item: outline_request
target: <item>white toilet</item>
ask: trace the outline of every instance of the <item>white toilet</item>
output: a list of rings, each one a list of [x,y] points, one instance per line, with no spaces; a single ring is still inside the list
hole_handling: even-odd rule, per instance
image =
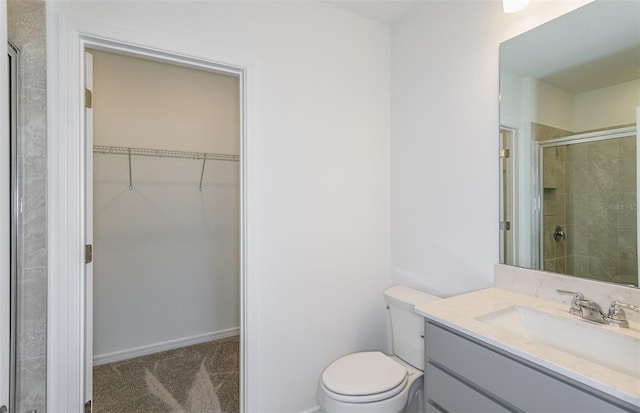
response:
[[[361,352],[346,355],[334,361],[323,372],[318,391],[318,400],[321,411],[325,413],[398,413],[402,412],[413,413],[420,413],[424,410],[423,383],[424,353],[424,331],[423,318],[414,312],[414,305],[441,299],[435,296],[403,286],[394,286],[384,291],[391,322],[393,354],[389,356],[379,351]]]

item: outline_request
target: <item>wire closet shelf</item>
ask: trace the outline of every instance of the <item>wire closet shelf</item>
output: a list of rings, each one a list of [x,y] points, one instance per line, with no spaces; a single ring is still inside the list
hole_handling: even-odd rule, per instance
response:
[[[202,191],[205,166],[207,160],[237,162],[239,161],[239,155],[212,153],[194,152],[176,151],[156,149],[135,148],[106,146],[100,146],[96,145],[92,147],[94,153],[117,155],[124,155],[128,156],[129,175],[129,190],[133,191],[132,162],[131,160],[132,156],[162,157],[167,158],[176,158],[202,160],[202,167],[200,177],[199,191]]]
[[[186,158],[200,160],[238,161],[239,161],[239,155],[212,153],[193,152],[175,151],[155,149],[134,148],[107,146],[96,146],[93,147],[93,152],[96,153],[121,155],[144,156],[164,157],[177,158]]]

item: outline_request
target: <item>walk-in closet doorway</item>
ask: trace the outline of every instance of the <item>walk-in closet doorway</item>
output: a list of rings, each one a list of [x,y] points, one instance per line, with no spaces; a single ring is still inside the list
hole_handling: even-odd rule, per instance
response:
[[[157,55],[150,57],[93,43],[85,49],[86,235],[86,340],[85,401],[93,404],[93,411],[239,411],[241,304],[241,203],[242,74],[214,65],[164,59]]]

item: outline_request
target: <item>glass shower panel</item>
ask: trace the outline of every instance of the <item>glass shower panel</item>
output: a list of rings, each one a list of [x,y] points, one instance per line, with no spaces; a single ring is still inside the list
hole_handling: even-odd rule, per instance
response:
[[[18,73],[19,49],[9,40],[8,45],[9,103],[9,127],[10,191],[10,293],[9,327],[10,331],[9,338],[9,391],[8,406],[0,406],[0,413],[3,407],[10,410],[15,406],[16,384],[16,365],[18,332],[17,327],[17,285],[20,268],[18,264],[19,230],[18,226],[20,221],[19,204],[20,195],[18,176],[18,107]]]
[[[637,234],[636,136],[632,136],[618,137],[542,148],[543,236],[543,270],[626,284],[638,285]]]

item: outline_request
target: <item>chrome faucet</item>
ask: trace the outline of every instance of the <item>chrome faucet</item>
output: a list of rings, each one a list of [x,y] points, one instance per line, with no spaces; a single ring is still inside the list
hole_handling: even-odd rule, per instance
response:
[[[576,315],[583,319],[603,324],[608,324],[607,318],[603,312],[599,304],[589,299],[586,299],[582,293],[558,289],[557,292],[561,294],[570,295],[574,295],[569,312],[572,314]]]
[[[595,302],[585,298],[582,293],[558,289],[557,292],[561,294],[574,295],[571,304],[569,312],[583,319],[603,324],[607,324],[623,328],[629,328],[629,323],[623,308],[630,309],[634,311],[640,312],[640,306],[629,304],[616,300],[612,302],[607,317],[603,312],[600,306]]]

